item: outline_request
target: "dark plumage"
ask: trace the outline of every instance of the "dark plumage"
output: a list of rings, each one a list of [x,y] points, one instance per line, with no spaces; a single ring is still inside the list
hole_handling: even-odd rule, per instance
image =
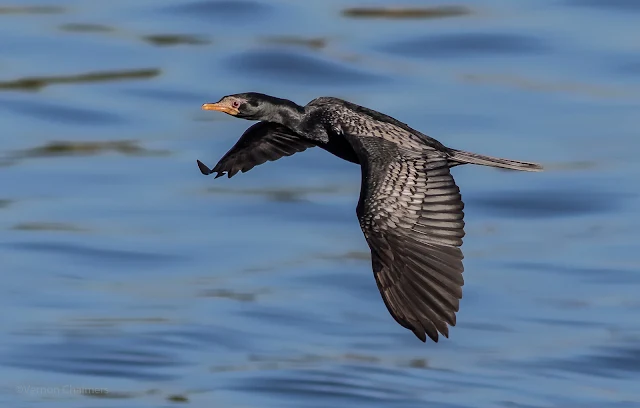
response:
[[[464,233],[463,204],[459,190],[450,172],[451,167],[463,164],[478,164],[515,170],[534,171],[543,170],[538,164],[490,157],[448,148],[437,141],[384,114],[336,98],[326,97],[317,98],[302,107],[290,101],[256,93],[245,93],[226,96],[216,103],[203,105],[203,109],[221,111],[240,118],[260,121],[250,127],[211,170],[198,160],[198,166],[203,174],[217,173],[216,178],[226,174],[231,177],[239,171],[245,172],[258,165],[317,146],[341,158],[360,165],[362,176],[360,197],[356,210],[360,225],[371,251],[373,272],[384,302],[390,313],[399,324],[410,330],[424,343],[426,336],[437,342],[439,332],[448,338],[448,325],[454,326],[464,283],[461,246]]]

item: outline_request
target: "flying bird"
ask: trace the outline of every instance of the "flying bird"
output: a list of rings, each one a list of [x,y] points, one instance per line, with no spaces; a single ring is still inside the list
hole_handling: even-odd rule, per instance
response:
[[[216,179],[226,174],[230,178],[239,172],[246,172],[258,165],[314,147],[318,147],[361,167],[361,188],[356,213],[362,230],[371,252],[372,268],[377,285],[388,311],[400,325],[410,330],[424,343],[427,336],[437,343],[439,333],[448,338],[450,326],[455,326],[464,282],[461,245],[464,234],[464,203],[450,170],[453,166],[473,164],[523,171],[542,171],[540,164],[491,157],[449,148],[432,138],[385,114],[334,97],[318,97],[303,107],[289,100],[252,92],[225,96],[216,103],[205,103],[201,109],[223,112],[236,117],[258,122],[247,129],[236,143],[212,169],[198,160],[199,169],[205,175],[216,173]]]

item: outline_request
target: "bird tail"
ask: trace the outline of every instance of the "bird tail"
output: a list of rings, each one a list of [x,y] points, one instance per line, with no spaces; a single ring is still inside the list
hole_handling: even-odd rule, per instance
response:
[[[474,164],[520,171],[542,171],[543,167],[536,163],[512,160],[508,159],[498,158],[472,153],[454,149],[449,150],[451,160],[460,164]]]

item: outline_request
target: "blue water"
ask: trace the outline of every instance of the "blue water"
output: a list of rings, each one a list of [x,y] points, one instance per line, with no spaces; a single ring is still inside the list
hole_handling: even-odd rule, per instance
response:
[[[6,407],[153,407],[182,405],[196,407],[388,407],[623,408],[640,406],[640,223],[639,208],[640,6],[633,0],[481,0],[465,3],[406,0],[403,6],[418,8],[415,15],[380,16],[352,8],[389,6],[384,1],[201,0],[40,1],[0,2],[0,309],[0,401]],[[372,275],[367,247],[355,216],[360,179],[359,168],[314,148],[230,179],[201,176],[195,159],[214,165],[251,123],[200,109],[200,105],[243,90],[265,92],[303,104],[320,95],[337,96],[385,112],[455,148],[545,164],[545,173],[518,173],[468,166],[453,169],[466,204],[465,285],[457,326],[437,344],[421,342],[393,321],[381,300]],[[432,7],[454,5],[456,12],[434,16]]]

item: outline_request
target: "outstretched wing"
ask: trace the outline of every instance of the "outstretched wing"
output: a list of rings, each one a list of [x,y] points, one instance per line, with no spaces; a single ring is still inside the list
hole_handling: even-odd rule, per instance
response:
[[[256,166],[269,161],[275,161],[284,156],[289,156],[316,145],[312,142],[301,137],[286,127],[275,123],[262,121],[253,125],[246,130],[237,142],[220,160],[212,170],[198,160],[198,165],[202,173],[206,175],[217,172],[216,178],[221,177],[226,173],[230,178],[239,171],[246,172]]]
[[[372,264],[375,278],[385,304],[391,314],[400,325],[410,330],[425,343],[427,334],[434,342],[438,342],[438,332],[448,337],[448,324],[454,327],[464,284],[461,246],[464,233],[463,204],[459,190],[449,170],[447,160],[434,152],[425,151],[423,156],[404,157],[399,153],[390,158],[379,156],[362,167],[362,183],[357,212],[361,227],[372,253]]]

